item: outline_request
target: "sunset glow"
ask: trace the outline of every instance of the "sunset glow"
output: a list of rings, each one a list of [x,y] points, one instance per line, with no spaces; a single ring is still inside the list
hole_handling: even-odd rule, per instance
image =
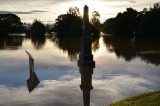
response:
[[[117,13],[119,12],[123,12],[128,7],[132,7],[138,10],[142,10],[145,7],[149,8],[151,5],[158,1],[159,0],[154,0],[150,1],[146,0],[142,1],[136,1],[138,0],[133,1],[123,0],[124,1],[110,0],[106,1],[106,0],[64,0],[61,1],[57,0],[39,0],[39,2],[36,1],[38,0],[8,0],[4,1],[0,0],[0,15],[1,13],[12,12],[19,12],[18,16],[20,16],[23,22],[27,22],[31,23],[34,19],[38,19],[46,23],[53,23],[56,18],[61,14],[65,14],[69,8],[69,7],[73,7],[77,6],[80,9],[81,15],[84,5],[88,5],[89,6],[89,10],[90,16],[93,11],[97,11],[100,13],[101,17],[100,19],[101,21],[102,22],[109,18],[116,16]],[[35,11],[36,12],[31,12],[31,11]],[[24,4],[26,5],[23,5]]]

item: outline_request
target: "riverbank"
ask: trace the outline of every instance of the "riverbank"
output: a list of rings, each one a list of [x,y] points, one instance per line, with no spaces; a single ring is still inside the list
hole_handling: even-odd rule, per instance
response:
[[[123,100],[118,101],[109,105],[110,106],[160,106],[160,91],[153,91],[155,92],[143,93],[136,96],[129,97]]]

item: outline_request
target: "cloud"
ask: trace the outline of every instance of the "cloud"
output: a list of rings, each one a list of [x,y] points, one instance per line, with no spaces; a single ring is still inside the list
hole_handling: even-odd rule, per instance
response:
[[[74,79],[72,75],[68,75],[66,79],[71,78],[71,80],[65,80],[64,76],[61,80],[45,80],[41,81],[40,85],[32,92],[29,94],[26,86],[13,87],[13,86],[0,85],[0,105],[8,105],[12,104],[12,106],[28,106],[26,105],[32,106],[36,105],[41,106],[47,105],[60,106],[82,106],[83,104],[83,100],[82,91],[81,91],[79,86],[81,82],[79,77]],[[134,78],[127,75],[121,75],[119,76],[111,76],[114,78],[109,79],[99,80],[93,79],[93,85],[94,89],[91,92],[91,105],[96,106],[104,104],[106,105],[116,100],[121,99],[128,96],[133,95],[150,90],[152,90],[143,85],[145,84],[152,85],[152,83],[145,79],[141,78]]]
[[[127,1],[134,4],[135,4],[138,2],[136,1]]]
[[[27,11],[23,12],[19,11],[0,11],[0,14],[28,14],[41,13],[47,12],[49,11],[37,10],[30,10],[32,11]]]

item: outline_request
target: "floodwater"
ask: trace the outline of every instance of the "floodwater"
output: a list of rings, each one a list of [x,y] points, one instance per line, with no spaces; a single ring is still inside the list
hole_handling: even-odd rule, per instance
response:
[[[77,62],[79,57],[80,47],[80,39],[66,39],[48,38],[34,39],[26,38],[23,36],[11,36],[6,38],[0,38],[0,105],[3,106],[83,106],[84,97],[83,92],[80,87],[81,83],[81,76]],[[93,89],[89,90],[90,94],[90,102],[91,106],[101,106],[109,104],[114,101],[122,99],[126,97],[149,91],[160,90],[160,51],[159,42],[157,41],[152,42],[148,40],[143,39],[143,44],[140,39],[135,42],[138,42],[133,44],[129,42],[131,41],[125,39],[121,40],[117,40],[111,37],[102,37],[92,43],[92,51],[96,65],[93,72],[92,79],[92,83]],[[29,68],[29,60],[25,50],[26,50],[31,54],[34,59],[35,70],[34,70],[40,82],[36,88],[31,92],[29,93],[27,86],[27,81],[30,77]]]

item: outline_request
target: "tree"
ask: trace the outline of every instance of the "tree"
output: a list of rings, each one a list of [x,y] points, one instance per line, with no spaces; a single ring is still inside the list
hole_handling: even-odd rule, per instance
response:
[[[1,31],[2,29],[8,33],[16,33],[24,31],[23,30],[23,28],[21,20],[17,15],[13,14],[0,14],[0,25]]]
[[[154,6],[150,8],[150,11],[155,11],[160,10],[160,3],[156,3],[153,5]]]
[[[81,15],[78,7],[70,7],[67,13],[67,14],[71,14],[71,15],[80,17]]]
[[[93,14],[92,15],[90,23],[97,28],[100,28],[100,23],[101,25],[100,20],[100,16],[99,12],[95,11],[91,13]]]
[[[46,31],[45,25],[40,21],[36,20],[34,20],[33,25],[32,23],[30,30],[31,28],[31,32],[33,36],[44,36]]]
[[[56,32],[57,34],[57,36],[62,37],[66,36],[70,37],[73,36],[80,37],[82,34],[82,26],[83,22],[82,17],[79,12],[79,9],[76,7],[72,8],[72,7],[68,10],[67,14],[65,14],[59,15],[57,19],[56,18],[56,22],[53,27],[53,32]],[[100,31],[99,33],[99,31],[93,24],[89,23],[89,28],[90,34],[92,37],[99,36]],[[94,15],[94,19],[98,19],[98,11],[97,14]],[[96,21],[94,20],[94,22],[98,22]]]

